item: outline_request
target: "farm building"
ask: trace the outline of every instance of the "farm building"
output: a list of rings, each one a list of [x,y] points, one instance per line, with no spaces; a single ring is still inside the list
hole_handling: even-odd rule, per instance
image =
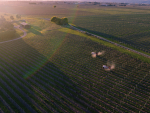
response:
[[[31,27],[28,23],[22,22],[20,26],[24,28],[28,28],[27,29]]]
[[[106,4],[102,4],[99,6],[109,6]]]

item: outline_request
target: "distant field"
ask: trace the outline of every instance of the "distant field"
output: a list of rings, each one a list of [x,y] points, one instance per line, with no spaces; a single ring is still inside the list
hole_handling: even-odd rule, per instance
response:
[[[122,7],[104,7],[96,5],[83,5],[69,4],[61,2],[62,3],[55,4],[57,3],[52,3],[48,5],[30,5],[27,3],[21,5],[21,4],[15,5],[17,6],[10,5],[6,7],[4,6],[0,7],[0,11],[4,13],[2,14],[7,14],[6,16],[9,20],[9,16],[13,14],[15,17],[15,14],[22,14],[22,17],[25,19],[29,18],[30,15],[31,19],[31,20],[36,17],[37,18],[50,18],[53,16],[64,17],[68,17],[70,23],[72,23],[78,27],[80,28],[104,37],[112,40],[120,42],[137,49],[150,53],[150,44],[149,46],[150,40],[149,41],[150,33],[150,21],[149,23],[150,17],[150,11],[148,6],[142,7],[144,6],[140,6],[132,7],[134,6]],[[54,5],[58,6],[55,8],[53,8],[53,4]]]
[[[128,37],[137,33],[142,32],[140,33],[149,32],[145,30],[149,28],[149,26],[146,22],[144,25],[143,20],[148,23],[148,15],[146,19],[146,14],[125,15],[118,14],[112,15],[101,15],[96,12],[91,14],[90,10],[83,11],[82,6],[78,11],[75,9],[75,5],[68,5],[64,6],[60,5],[62,9],[58,7],[55,9],[47,5],[47,7],[41,6],[30,6],[24,4],[20,7],[24,7],[22,11],[16,9],[11,7],[8,11],[10,15],[14,15],[20,12],[22,15],[22,19],[25,19],[31,25],[31,29],[24,29],[28,34],[24,38],[11,42],[0,44],[0,112],[24,112],[31,113],[36,112],[40,113],[51,112],[70,112],[68,113],[79,112],[87,113],[110,112],[134,112],[136,113],[140,111],[143,113],[148,113],[150,110],[149,106],[150,104],[150,64],[129,55],[125,54],[125,50],[121,52],[114,48],[110,45],[82,33],[70,29],[65,26],[60,26],[43,19],[44,18],[50,18],[54,16],[64,17],[65,16],[69,18],[69,22],[72,23],[78,27],[88,31],[105,37],[114,40],[122,41],[124,43],[126,40],[132,46],[138,46],[146,47],[139,44],[140,40],[135,40],[135,36],[132,40]],[[106,65],[108,61],[115,62],[116,68],[110,72],[108,72],[102,69],[102,65]],[[96,51],[101,51],[105,51],[105,54],[96,58],[91,58],[91,52]],[[6,13],[6,9],[0,7],[1,13]],[[144,27],[143,27],[136,23],[143,21]],[[43,8],[47,9],[45,13]],[[20,31],[16,32],[21,35]],[[37,9],[37,11],[33,9]],[[133,22],[131,26],[131,22]],[[148,44],[147,48],[149,48]]]
[[[102,14],[92,16],[80,17],[82,16],[76,17],[76,18],[73,22],[73,24],[77,27],[87,31],[104,37],[112,40],[120,42],[133,47],[144,51],[150,53],[150,44],[149,46],[150,40],[150,23],[149,21],[150,17],[149,13],[149,9],[145,10],[147,9],[141,10],[143,9],[129,9],[121,8],[123,9],[117,8],[119,9],[115,8],[115,11],[118,13],[114,13],[114,9],[109,9],[109,8],[102,11],[105,12],[103,11],[107,12]]]
[[[147,52],[150,53],[150,44],[149,46],[150,40],[150,21],[149,23],[150,16],[147,14],[138,14],[134,15],[130,14],[131,15],[112,15],[100,16],[102,15],[96,16],[86,16],[86,18],[82,17],[77,17],[75,21],[72,23],[77,27],[90,32],[104,37],[109,39],[118,41],[142,50]]]

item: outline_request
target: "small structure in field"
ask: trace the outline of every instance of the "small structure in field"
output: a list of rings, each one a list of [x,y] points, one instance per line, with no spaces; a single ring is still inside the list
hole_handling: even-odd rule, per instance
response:
[[[22,27],[28,29],[32,27],[27,23],[23,22],[19,25]]]

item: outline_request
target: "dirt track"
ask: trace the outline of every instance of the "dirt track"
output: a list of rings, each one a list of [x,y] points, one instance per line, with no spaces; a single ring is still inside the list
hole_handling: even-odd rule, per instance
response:
[[[143,53],[137,51],[129,48],[116,43],[101,37],[87,32],[79,29],[71,25],[70,24],[70,28],[74,30],[76,30],[82,33],[87,33],[85,34],[90,35],[100,39],[108,42],[120,47],[133,52],[141,55],[145,57],[150,58],[150,56]]]

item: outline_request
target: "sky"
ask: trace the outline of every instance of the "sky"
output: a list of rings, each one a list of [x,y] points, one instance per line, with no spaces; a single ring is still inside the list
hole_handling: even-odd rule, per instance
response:
[[[1,1],[87,1],[96,2],[94,1],[99,2],[113,2],[126,3],[150,3],[150,0],[0,0]]]

